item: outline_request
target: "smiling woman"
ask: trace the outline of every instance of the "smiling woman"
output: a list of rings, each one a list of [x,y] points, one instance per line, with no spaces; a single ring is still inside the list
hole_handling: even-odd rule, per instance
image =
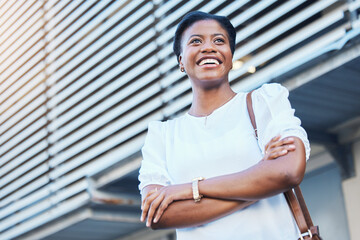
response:
[[[195,23],[186,29],[182,35],[183,36],[181,46],[182,51],[178,58],[180,67],[185,69],[192,83],[192,86],[199,89],[192,92],[205,92],[200,89],[219,89],[220,84],[224,90],[227,89],[227,95],[232,96],[235,94],[226,86],[228,81],[228,73],[232,67],[232,53],[230,47],[230,42],[229,37],[225,29],[215,20],[203,20]]]
[[[193,96],[191,107],[185,115],[165,122],[155,121],[150,123],[144,147],[142,149],[143,159],[139,176],[142,199],[142,213],[141,220],[154,229],[163,228],[177,228],[177,240],[189,239],[297,239],[298,233],[285,199],[281,193],[300,183],[304,175],[306,160],[309,154],[309,145],[306,134],[288,101],[288,91],[278,84],[266,84],[253,92],[253,104],[257,122],[259,139],[255,138],[246,107],[246,93],[233,91],[230,86],[228,76],[232,66],[232,59],[235,47],[235,30],[227,18],[200,12],[191,12],[185,16],[179,24],[174,39],[174,51],[177,57],[181,71],[185,71],[191,81]]]

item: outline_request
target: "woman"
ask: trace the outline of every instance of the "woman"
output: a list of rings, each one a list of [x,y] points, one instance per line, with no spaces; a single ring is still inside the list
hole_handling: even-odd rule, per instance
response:
[[[177,228],[177,239],[297,239],[298,231],[282,192],[300,183],[304,175],[306,162],[309,152],[309,145],[305,131],[301,128],[299,119],[295,117],[288,100],[288,91],[278,84],[266,84],[252,93],[253,105],[258,128],[259,140],[255,138],[253,130],[246,107],[246,93],[236,93],[231,89],[228,79],[228,74],[232,67],[232,58],[235,47],[235,30],[227,18],[200,12],[191,12],[185,16],[179,24],[175,35],[174,48],[181,71],[186,72],[191,82],[193,94],[192,104],[186,115],[164,122],[157,121],[149,123],[148,134],[142,151],[143,159],[139,177],[141,194],[143,199],[141,220],[154,229],[161,228]]]

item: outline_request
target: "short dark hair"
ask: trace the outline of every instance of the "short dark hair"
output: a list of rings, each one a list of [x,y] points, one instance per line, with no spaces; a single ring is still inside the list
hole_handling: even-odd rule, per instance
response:
[[[218,22],[227,32],[229,37],[230,47],[233,56],[235,49],[236,30],[235,29],[229,20],[229,19],[224,16],[220,16],[207,13],[199,11],[193,11],[185,15],[179,23],[175,33],[173,45],[173,50],[176,56],[178,61],[179,61],[179,57],[181,52],[182,51],[181,46],[182,35],[185,30],[193,24],[198,21],[205,20],[214,20]]]

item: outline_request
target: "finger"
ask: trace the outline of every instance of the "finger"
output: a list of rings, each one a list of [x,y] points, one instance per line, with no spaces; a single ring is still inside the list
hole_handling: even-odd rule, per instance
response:
[[[286,144],[288,145],[283,145],[272,149],[271,151],[274,152],[280,152],[284,150],[293,151],[297,148],[296,147],[294,144]]]
[[[288,151],[294,151],[296,148],[297,147],[293,144],[289,144],[284,146]]]
[[[292,137],[287,137],[289,138],[285,138],[280,141],[281,145],[291,144],[294,143],[295,139]]]
[[[268,144],[268,150],[277,146],[278,146],[280,141],[279,141],[281,136],[279,135],[275,136],[277,137],[272,138],[270,142]]]
[[[143,210],[144,204],[147,198],[148,198],[154,193],[158,191],[158,188],[157,187],[149,191],[143,199],[142,202],[141,206],[141,210]]]
[[[272,151],[269,155],[268,159],[270,160],[271,159],[275,159],[279,157],[287,154],[288,152],[288,150],[284,149],[280,151]]]
[[[159,207],[157,211],[154,219],[154,223],[157,223],[158,221],[161,217],[163,213],[172,201],[170,198],[168,198],[163,201],[162,202]]]
[[[158,207],[162,201],[164,197],[162,194],[151,203],[150,208],[148,212],[147,221],[146,226],[149,227],[150,227],[153,220],[153,217],[155,212],[158,208]]]
[[[279,135],[278,135],[274,137],[270,140],[273,141],[278,141],[279,140],[281,136]]]
[[[271,149],[270,153],[268,157],[268,159],[274,159],[284,155],[288,154],[288,152],[296,150],[296,146],[292,144],[288,144],[290,145],[286,145]]]
[[[158,197],[159,193],[158,192],[154,192],[153,194],[148,197],[144,200],[144,204],[142,212],[141,219],[139,219],[143,222],[144,222],[148,214],[148,209],[149,211],[150,206],[154,200]]]
[[[270,142],[269,145],[269,149],[267,150],[271,150],[270,149],[285,145],[288,145],[294,143],[294,138],[290,137],[289,138],[285,138],[281,140],[273,142]]]
[[[271,144],[279,140],[280,139],[280,135],[278,135],[274,137],[266,144],[265,149],[265,150],[269,150],[268,149],[270,145]]]

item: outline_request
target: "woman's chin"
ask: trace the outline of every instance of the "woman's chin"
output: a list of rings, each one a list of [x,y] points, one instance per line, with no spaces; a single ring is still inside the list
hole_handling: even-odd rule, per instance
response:
[[[204,76],[199,80],[197,81],[199,86],[203,88],[215,88],[220,86],[225,82],[227,81],[227,78],[223,76]]]

